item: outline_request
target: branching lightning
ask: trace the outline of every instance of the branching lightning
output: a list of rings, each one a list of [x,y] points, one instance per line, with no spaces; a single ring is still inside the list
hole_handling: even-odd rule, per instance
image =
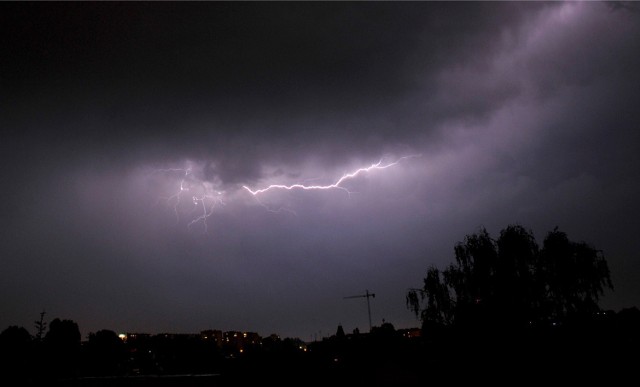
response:
[[[419,155],[410,155],[408,156],[404,156],[392,162],[383,163],[383,159],[367,167],[360,168],[352,172],[343,174],[338,180],[331,184],[325,185],[307,185],[298,183],[289,185],[273,184],[261,189],[252,190],[248,186],[244,185],[243,188],[254,196],[264,193],[268,191],[281,189],[286,190],[293,190],[297,189],[306,190],[325,190],[340,189],[350,194],[353,193],[341,185],[341,184],[348,180],[352,179],[361,174],[367,172],[374,170],[382,170],[399,164],[402,160],[413,157],[419,157]]]
[[[208,227],[207,220],[212,214],[215,207],[221,205],[225,205],[223,198],[223,192],[214,190],[212,183],[192,178],[192,172],[191,168],[156,169],[155,173],[173,173],[177,172],[182,175],[177,192],[167,197],[159,197],[168,203],[173,205],[173,210],[176,217],[176,222],[180,223],[181,204],[185,203],[183,196],[191,196],[190,199],[193,204],[192,208],[187,210],[191,220],[186,224],[189,229],[201,222],[204,234],[208,232]]]
[[[209,227],[208,221],[217,207],[226,205],[224,192],[216,188],[222,185],[222,181],[215,184],[206,180],[199,172],[194,173],[191,166],[184,168],[155,169],[153,173],[173,177],[169,180],[161,179],[157,182],[164,185],[163,191],[169,190],[174,192],[170,195],[158,197],[172,208],[177,224],[184,223],[190,231],[197,225],[204,233],[208,233]],[[421,156],[419,155],[410,155],[401,157],[393,161],[385,161],[384,158],[375,163],[344,174],[336,180],[328,184],[322,185],[309,183],[319,178],[306,179],[301,182],[288,185],[284,184],[273,184],[264,188],[252,189],[245,185],[239,191],[250,193],[257,202],[269,212],[289,212],[296,215],[295,211],[284,206],[275,208],[262,202],[258,196],[269,191],[286,190],[341,190],[350,195],[354,192],[347,187],[347,182],[363,174],[379,170],[384,170],[397,165],[405,159]],[[228,198],[233,199],[237,191],[233,191]]]

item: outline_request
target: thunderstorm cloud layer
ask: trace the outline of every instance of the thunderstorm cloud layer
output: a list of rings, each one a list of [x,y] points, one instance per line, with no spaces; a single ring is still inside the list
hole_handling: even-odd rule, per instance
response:
[[[587,241],[605,253],[616,289],[603,297],[603,308],[640,306],[639,215],[640,137],[640,11],[634,3],[564,2],[204,3],[5,3],[0,6],[3,60],[0,66],[1,175],[0,287],[2,291],[0,326],[23,325],[29,329],[40,312],[77,321],[83,331],[196,332],[206,329],[245,330],[303,338],[332,334],[340,323],[348,331],[368,328],[366,301],[344,297],[371,291],[372,323],[379,326],[383,319],[401,328],[420,325],[405,305],[406,289],[420,285],[429,265],[445,265],[453,259],[453,244],[484,226],[495,238],[507,224],[517,223],[531,229],[539,243],[556,225],[572,239]],[[341,181],[342,176],[377,164],[384,167],[364,171]],[[283,189],[298,184],[332,189]],[[260,191],[274,184],[282,188]]]

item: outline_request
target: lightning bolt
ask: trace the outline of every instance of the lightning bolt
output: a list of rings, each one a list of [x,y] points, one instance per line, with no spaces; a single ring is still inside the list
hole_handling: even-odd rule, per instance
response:
[[[203,232],[208,234],[208,225],[207,221],[208,217],[212,215],[214,208],[218,205],[225,205],[225,203],[221,197],[219,197],[223,192],[216,192],[217,196],[212,195],[192,196],[192,200],[195,206],[201,209],[202,213],[189,222],[187,226],[190,230],[192,226],[193,226],[202,221],[203,227]]]
[[[158,197],[158,202],[162,201],[173,210],[177,224],[185,224],[188,230],[198,227],[207,235],[209,228],[208,221],[217,207],[226,205],[224,192],[216,188],[222,183],[211,182],[203,179],[198,172],[194,172],[191,166],[184,168],[155,169],[151,174],[161,174],[172,178],[170,183],[166,183],[167,179],[159,179],[158,182],[170,184],[162,189],[173,194]],[[282,190],[341,190],[350,195],[354,193],[344,186],[349,180],[353,180],[360,175],[374,171],[387,169],[397,165],[405,159],[422,156],[420,155],[411,155],[401,157],[392,161],[387,161],[384,157],[377,162],[366,167],[362,167],[344,174],[340,178],[327,185],[311,184],[318,178],[301,180],[302,182],[289,185],[281,184],[273,184],[264,188],[252,189],[245,185],[230,194],[229,198],[234,199],[238,191],[247,192],[264,208],[270,212],[289,212],[296,216],[296,212],[291,209],[284,207],[275,208],[261,201],[259,196],[269,191]]]
[[[418,157],[421,155],[411,155],[407,156],[404,156],[392,162],[383,163],[383,159],[367,167],[360,168],[352,172],[343,174],[340,178],[331,184],[325,185],[309,185],[297,183],[289,185],[277,184],[273,184],[263,188],[254,190],[243,184],[243,188],[254,196],[264,193],[271,190],[276,190],[280,189],[285,190],[293,190],[297,189],[304,190],[326,190],[339,189],[351,194],[352,192],[340,185],[344,182],[354,178],[363,173],[369,172],[373,170],[380,170],[389,168],[398,164],[405,159],[414,157]]]
[[[212,184],[208,182],[199,180],[191,177],[192,172],[191,168],[170,168],[154,170],[154,173],[173,173],[178,172],[182,175],[177,192],[169,196],[161,196],[158,200],[165,200],[168,204],[173,203],[173,210],[176,217],[176,223],[180,223],[180,207],[184,200],[183,196],[190,196],[194,207],[189,212],[191,219],[187,224],[187,228],[190,229],[199,223],[202,223],[203,233],[208,233],[208,225],[207,220],[212,214],[215,207],[219,205],[225,205],[223,198],[223,192],[215,190]],[[203,193],[193,192],[195,188],[199,188]]]

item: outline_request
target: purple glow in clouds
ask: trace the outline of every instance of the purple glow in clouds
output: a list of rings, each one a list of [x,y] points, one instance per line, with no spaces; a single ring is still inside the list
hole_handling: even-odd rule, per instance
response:
[[[185,168],[177,168],[157,169],[150,175],[155,178],[159,174],[164,176],[171,180],[176,179],[171,185],[177,186],[175,192],[170,195],[159,196],[158,202],[164,202],[173,209],[177,223],[186,218],[186,225],[189,230],[199,225],[203,233],[208,233],[207,219],[213,214],[215,207],[226,206],[225,193],[215,187],[214,183],[204,180],[202,172],[194,173],[195,163],[188,163],[192,166]],[[310,185],[301,183],[285,184],[272,184],[264,188],[254,190],[243,184],[242,189],[254,196],[260,205],[271,212],[287,211],[296,214],[293,210],[283,207],[275,211],[256,197],[269,191],[286,190],[341,190],[351,196],[352,192],[345,186],[346,182],[364,174],[393,167],[408,159],[419,157],[422,155],[406,155],[388,162],[383,158],[367,167],[362,167],[343,175],[332,183],[323,185]],[[230,197],[236,196],[239,192],[234,192]]]

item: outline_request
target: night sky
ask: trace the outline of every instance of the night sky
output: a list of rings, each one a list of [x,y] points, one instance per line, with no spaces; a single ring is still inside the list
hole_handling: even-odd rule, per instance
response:
[[[84,335],[105,328],[119,332],[196,333],[206,329],[243,330],[308,340],[334,334],[339,323],[348,332],[369,330],[366,299],[343,299],[370,291],[373,326],[386,321],[401,329],[421,325],[404,304],[407,289],[420,286],[430,264],[442,267],[454,260],[453,245],[484,226],[495,239],[509,223],[529,227],[539,243],[556,226],[574,241],[586,241],[605,253],[615,289],[604,296],[600,305],[613,310],[640,305],[640,12],[637,3],[507,2],[205,3],[18,3],[0,4],[0,218],[0,329],[19,324],[34,333],[33,323],[45,309],[48,318],[74,319]],[[389,168],[363,171],[332,189],[276,188],[254,195],[249,192],[274,184],[331,187],[345,174],[380,162]]]

